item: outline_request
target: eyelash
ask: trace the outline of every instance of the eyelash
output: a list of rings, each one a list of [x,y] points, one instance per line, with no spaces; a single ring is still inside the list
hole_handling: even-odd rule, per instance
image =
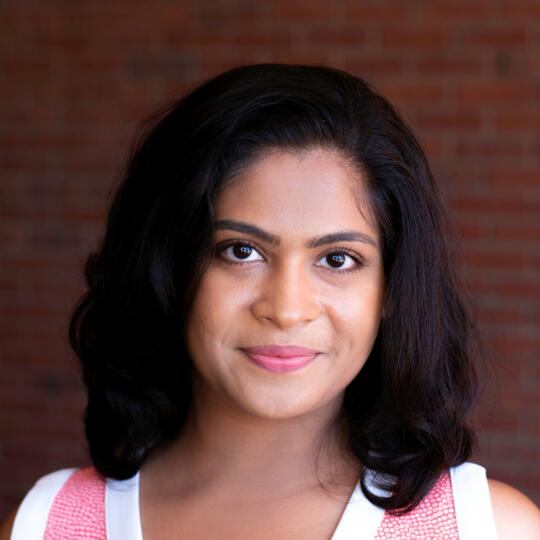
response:
[[[356,265],[351,268],[343,270],[337,268],[323,267],[327,270],[332,270],[342,275],[359,269],[365,265],[365,259],[355,252],[345,248],[340,248],[327,251],[321,258],[326,257],[331,254],[343,254],[348,256],[355,261]],[[238,264],[242,264],[242,261],[232,261],[222,256],[223,252],[227,250],[229,247],[238,246],[247,246],[255,250],[260,253],[259,248],[253,243],[247,240],[243,240],[241,241],[232,241],[217,246],[216,251],[225,263],[234,265]],[[252,260],[247,262],[253,262]]]

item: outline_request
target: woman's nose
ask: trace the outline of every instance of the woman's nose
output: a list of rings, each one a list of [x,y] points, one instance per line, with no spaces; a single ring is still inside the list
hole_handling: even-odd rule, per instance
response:
[[[293,262],[289,261],[272,270],[261,284],[261,289],[252,307],[253,314],[256,318],[269,320],[282,329],[289,328],[297,324],[309,322],[317,318],[320,313],[320,309],[310,277],[301,262]]]

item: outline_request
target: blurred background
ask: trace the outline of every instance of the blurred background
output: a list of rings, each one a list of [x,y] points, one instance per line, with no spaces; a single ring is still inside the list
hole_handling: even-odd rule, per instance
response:
[[[193,85],[228,68],[246,63],[267,62],[322,64],[341,68],[364,78],[391,99],[416,132],[429,157],[462,244],[459,263],[464,273],[463,283],[475,302],[484,344],[493,366],[475,422],[479,429],[479,445],[471,460],[486,466],[489,476],[512,484],[540,504],[540,0],[296,0],[64,1],[2,0],[0,8],[0,518],[18,503],[38,477],[59,468],[88,465],[81,418],[85,401],[77,362],[67,343],[67,324],[72,308],[83,291],[82,266],[88,251],[95,247],[103,229],[108,202],[138,124],[163,102],[181,95]]]

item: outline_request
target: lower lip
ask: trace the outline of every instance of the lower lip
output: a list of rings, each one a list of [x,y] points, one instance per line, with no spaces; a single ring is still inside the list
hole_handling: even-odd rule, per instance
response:
[[[259,354],[247,353],[246,351],[247,356],[256,364],[270,371],[277,373],[283,373],[296,371],[306,366],[316,357],[318,353],[313,353],[315,354],[293,357],[276,357]]]

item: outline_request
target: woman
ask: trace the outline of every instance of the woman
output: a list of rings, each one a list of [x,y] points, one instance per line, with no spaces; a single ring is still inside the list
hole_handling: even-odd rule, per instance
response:
[[[23,501],[13,527],[13,538],[202,538],[207,539],[496,538],[539,538],[540,528],[536,506],[513,488],[486,478],[483,467],[469,463],[473,435],[465,420],[476,391],[472,327],[456,285],[437,190],[420,146],[388,102],[361,80],[332,68],[268,64],[238,67],[208,81],[168,108],[136,146],[111,208],[102,247],[86,261],[87,292],[71,318],[70,341],[81,361],[89,399],[84,423],[94,469],[56,471],[40,480]]]

